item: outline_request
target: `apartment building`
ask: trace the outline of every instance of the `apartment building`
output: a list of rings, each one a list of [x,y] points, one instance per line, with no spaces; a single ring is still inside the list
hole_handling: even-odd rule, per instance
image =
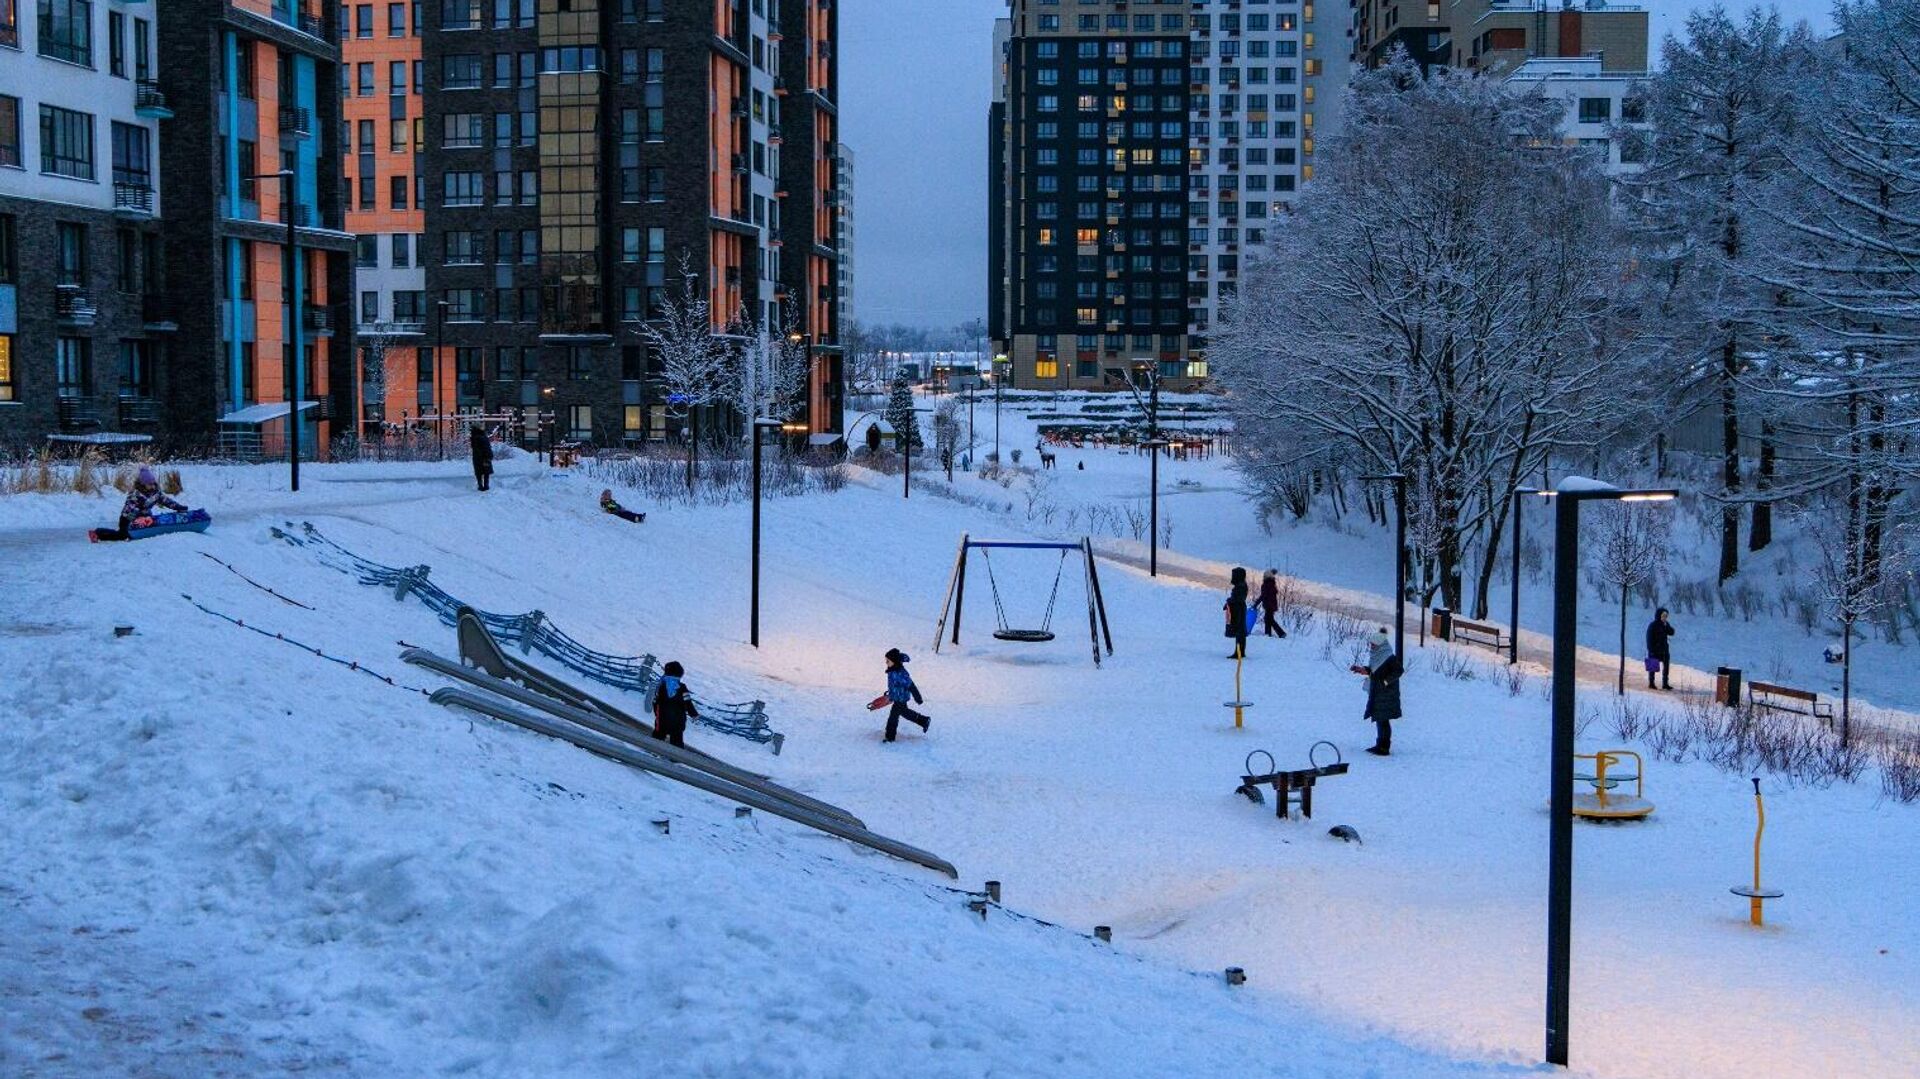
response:
[[[343,198],[347,230],[355,236],[355,292],[352,305],[357,344],[357,416],[366,429],[451,410],[453,383],[446,364],[435,364],[426,339],[431,311],[427,302],[424,186],[417,166],[425,147],[422,42],[424,14],[416,2],[373,2],[342,5],[340,88],[343,123],[340,135]]]
[[[1206,340],[1237,285],[1242,249],[1263,243],[1266,229],[1312,176],[1313,132],[1328,121],[1348,69],[1345,10],[1321,12],[1298,0],[1010,0],[1010,14],[995,30],[998,76],[990,112],[990,333],[1018,388],[1121,388],[1150,370],[1169,386],[1194,386],[1207,378]]]
[[[1562,136],[1567,145],[1603,156],[1605,171],[1615,176],[1643,170],[1650,133],[1640,86],[1649,73],[1605,70],[1600,57],[1544,57],[1525,60],[1506,77],[1509,83],[1525,88],[1536,88],[1541,94],[1564,105]]]
[[[157,434],[162,367],[178,336],[163,312],[162,180],[158,157],[163,121],[171,115],[156,81],[154,9],[72,0],[0,0],[0,445],[43,445],[47,439],[94,442],[145,441]]]
[[[1396,46],[1403,47],[1423,69],[1439,64],[1503,77],[1531,57],[1596,58],[1608,72],[1645,72],[1648,67],[1648,14],[1645,8],[1596,0],[1573,3],[1566,0],[1350,0],[1353,20],[1352,56],[1355,62],[1371,67],[1382,63]]]
[[[838,325],[845,326],[854,318],[855,210],[855,157],[851,149],[842,142],[836,161],[835,200],[835,247],[838,257],[838,290],[836,298],[836,317]]]
[[[425,200],[422,384],[447,387],[449,409],[548,412],[558,436],[609,446],[663,438],[681,431],[690,404],[667,399],[642,326],[688,294],[706,298],[718,332],[792,332],[808,338],[817,360],[807,419],[818,432],[839,429],[837,253],[834,232],[837,7],[823,0],[448,0],[428,7],[420,43],[424,91],[414,206]]]

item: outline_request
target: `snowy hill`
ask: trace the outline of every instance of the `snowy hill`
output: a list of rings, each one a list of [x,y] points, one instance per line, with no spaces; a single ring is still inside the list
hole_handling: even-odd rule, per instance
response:
[[[0,555],[12,565],[0,625],[12,676],[0,685],[0,841],[9,853],[0,891],[0,1075],[783,1075],[1495,1075],[1530,1069],[1538,1054],[1544,907],[1546,733],[1539,685],[1440,676],[1438,652],[1417,654],[1394,759],[1366,759],[1348,639],[1322,628],[1257,645],[1247,667],[1250,729],[1233,731],[1216,592],[1103,567],[1117,651],[1098,671],[1074,631],[1077,580],[1062,584],[1059,641],[1035,647],[990,641],[991,600],[970,594],[965,644],[932,654],[933,622],[959,533],[1016,535],[1013,523],[970,505],[859,478],[843,492],[767,503],[763,649],[746,646],[746,507],[652,508],[643,527],[599,515],[592,478],[540,473],[523,460],[485,496],[432,466],[314,471],[307,490],[290,497],[267,470],[188,469],[188,498],[215,503],[214,531],[117,546],[74,542],[111,504],[72,496],[0,499]],[[1755,931],[1726,887],[1750,871],[1751,799],[1746,779],[1699,762],[1649,765],[1650,822],[1579,831],[1573,1047],[1577,1074],[1613,1076],[1892,1075],[1920,1072],[1920,932],[1914,920],[1916,810],[1881,802],[1872,782],[1812,789],[1769,778],[1768,876],[1789,892]],[[944,878],[638,773],[556,742],[427,702],[439,679],[396,660],[401,640],[452,652],[451,633],[418,603],[363,586],[268,532],[286,519],[310,520],[353,550],[391,565],[429,564],[441,588],[493,611],[539,610],[594,647],[681,660],[696,691],[765,698],[784,753],[694,728],[698,745],[860,813],[872,826],[953,860],[965,890],[1002,879],[1006,905],[981,920]],[[1320,787],[1314,822],[1283,822],[1231,793],[1248,750],[1264,747],[1291,765],[1324,737],[1361,764]],[[887,646],[910,650],[934,726],[884,747],[868,711]],[[1037,617],[1055,569],[1042,558],[995,564],[1012,617]],[[183,598],[392,678],[399,686],[200,611]],[[1328,839],[1335,822],[1358,828],[1363,846]],[[1230,991],[1218,971],[1244,965],[1249,985]],[[203,553],[313,610],[268,595]],[[1111,947],[1084,935],[1111,924]]]

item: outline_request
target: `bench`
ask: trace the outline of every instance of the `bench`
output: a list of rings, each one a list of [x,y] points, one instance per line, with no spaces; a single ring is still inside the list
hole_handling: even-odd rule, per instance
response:
[[[1483,644],[1498,652],[1510,647],[1511,641],[1498,626],[1454,617],[1451,623],[1452,639],[1465,643]]]
[[[1832,703],[1819,701],[1817,693],[1786,686],[1750,680],[1748,684],[1748,702],[1750,707],[1781,711],[1810,716],[1822,720],[1831,728],[1835,717]]]

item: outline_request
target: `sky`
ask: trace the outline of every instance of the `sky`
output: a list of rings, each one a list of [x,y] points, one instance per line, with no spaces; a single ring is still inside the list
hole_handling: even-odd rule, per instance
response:
[[[946,328],[986,314],[987,114],[993,71],[991,40],[994,19],[1006,10],[1005,0],[840,0],[842,141],[855,157],[855,317],[861,321]],[[1667,33],[1678,31],[1688,10],[1706,5],[1683,0],[1644,0],[1652,12],[1653,53]],[[1819,33],[1832,30],[1829,0],[1785,0],[1776,5],[1789,20],[1807,19]],[[1735,2],[1726,5],[1735,12],[1749,5]]]

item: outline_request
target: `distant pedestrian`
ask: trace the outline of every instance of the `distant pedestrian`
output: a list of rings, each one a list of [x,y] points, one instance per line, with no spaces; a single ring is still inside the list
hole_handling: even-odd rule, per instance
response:
[[[1247,635],[1249,631],[1248,607],[1249,589],[1246,570],[1243,566],[1232,569],[1230,594],[1223,606],[1226,613],[1225,636],[1234,641],[1234,652],[1230,653],[1229,658],[1244,659]]]
[[[1646,631],[1646,664],[1649,687],[1671,690],[1671,668],[1670,639],[1676,631],[1669,621],[1669,610],[1663,607],[1658,609],[1654,618],[1648,625]],[[1660,674],[1661,686],[1655,687],[1655,675]]]
[[[1369,654],[1367,664],[1354,670],[1367,676],[1367,706],[1363,717],[1375,723],[1377,730],[1376,743],[1366,751],[1378,756],[1390,756],[1392,737],[1391,721],[1402,717],[1399,680],[1403,671],[1402,661],[1393,648],[1390,635],[1385,627],[1381,627],[1369,640]]]
[[[908,702],[924,704],[923,696],[905,668],[911,657],[895,647],[885,652],[887,686],[885,697],[890,706],[884,737],[885,742],[895,742],[899,721],[904,718],[918,725],[925,732],[930,728],[930,717],[909,707]]]
[[[653,695],[652,708],[655,721],[653,737],[684,748],[684,734],[688,720],[698,716],[697,708],[683,680],[684,669],[678,661],[670,661],[665,664]]]
[[[1288,633],[1276,621],[1277,610],[1279,603],[1279,588],[1277,580],[1277,569],[1269,569],[1264,575],[1259,594],[1259,605],[1264,612],[1264,622],[1263,631],[1265,635],[1286,638]]]
[[[493,453],[491,444],[485,431],[480,424],[472,424],[469,429],[469,435],[472,463],[478,491],[486,491],[490,489],[490,478],[493,471]]]

